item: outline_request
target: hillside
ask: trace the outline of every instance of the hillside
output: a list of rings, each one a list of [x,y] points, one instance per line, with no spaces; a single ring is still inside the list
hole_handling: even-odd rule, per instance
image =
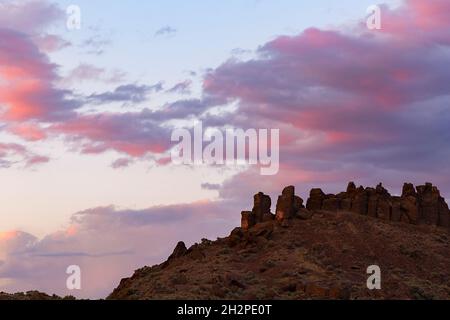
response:
[[[401,197],[391,196],[381,184],[374,188],[357,187],[351,182],[346,191],[335,195],[326,195],[319,189],[312,189],[305,207],[302,199],[295,195],[294,187],[285,188],[277,201],[275,214],[271,213],[271,198],[261,193],[255,194],[253,211],[242,211],[242,225],[231,232],[230,236],[212,241],[204,239],[188,249],[181,241],[166,262],[156,266],[138,269],[131,278],[124,279],[107,299],[450,299],[450,211],[438,189],[431,184],[416,187],[405,183]],[[381,290],[368,290],[367,285],[367,266],[378,265],[381,269]]]
[[[22,292],[20,293],[11,294],[0,292],[0,301],[5,300],[12,300],[33,301],[54,300],[75,300],[75,298],[71,296],[68,296],[63,298],[56,295],[51,296],[47,294],[37,291],[29,291],[25,293]]]

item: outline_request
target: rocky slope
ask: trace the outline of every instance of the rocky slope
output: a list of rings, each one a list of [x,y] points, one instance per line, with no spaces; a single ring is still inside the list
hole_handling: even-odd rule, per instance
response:
[[[181,241],[164,264],[137,270],[131,278],[123,279],[108,299],[446,299],[450,299],[450,212],[438,189],[429,183],[415,188],[410,184],[404,184],[402,196],[392,196],[381,184],[374,188],[357,187],[351,182],[346,191],[335,195],[327,195],[319,189],[312,189],[305,207],[301,198],[295,194],[294,186],[285,188],[277,201],[275,214],[271,213],[271,200],[269,196],[259,193],[255,195],[253,211],[242,211],[242,226],[232,231],[230,236],[213,241],[205,240],[187,249]],[[367,285],[367,267],[377,264],[381,270],[381,290],[368,290]]]

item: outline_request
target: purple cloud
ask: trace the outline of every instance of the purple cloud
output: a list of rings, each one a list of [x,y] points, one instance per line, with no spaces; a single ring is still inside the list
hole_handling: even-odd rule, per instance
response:
[[[183,94],[190,94],[191,92],[192,81],[190,80],[186,80],[176,84],[171,88],[167,90],[168,93]]]
[[[119,86],[112,91],[108,92],[99,93],[95,93],[87,97],[88,102],[97,104],[114,103],[112,102],[130,103],[134,104],[141,103],[147,100],[149,94],[163,90],[162,83],[158,83],[152,86],[144,85],[131,84],[123,85]]]

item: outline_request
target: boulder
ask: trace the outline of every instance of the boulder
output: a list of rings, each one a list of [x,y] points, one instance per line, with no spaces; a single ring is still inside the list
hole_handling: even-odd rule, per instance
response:
[[[325,199],[325,195],[321,189],[315,188],[317,189],[312,189],[310,192],[310,196],[307,202],[306,206],[308,210],[321,210],[322,208],[323,202]]]
[[[287,197],[291,198],[295,196],[295,187],[293,186],[288,186],[284,188],[282,192],[282,195]]]
[[[241,228],[244,230],[248,230],[255,225],[259,223],[270,221],[274,219],[274,215],[270,212],[271,204],[271,200],[270,196],[266,195],[260,191],[258,194],[254,195],[254,205],[252,211],[243,211],[241,214],[242,218],[241,219]]]
[[[185,255],[186,254],[188,250],[184,242],[180,241],[178,243],[173,251],[173,253],[169,256],[168,260],[170,260],[178,258]]]
[[[413,184],[409,183],[405,183],[403,186],[402,193],[402,197],[412,196],[416,197],[417,195],[416,191]]]
[[[272,219],[272,214],[270,213],[271,205],[271,200],[270,196],[264,194],[264,193],[260,192],[254,196],[254,206],[252,211],[254,216],[255,216],[255,222],[257,223],[265,221]]]
[[[300,200],[295,198],[295,186],[288,186],[282,191],[282,195],[279,196],[276,207],[276,214],[275,218],[277,221],[281,221],[292,218],[295,214],[297,209],[300,209],[295,207],[300,205]]]
[[[256,224],[255,217],[252,211],[243,211],[241,214],[241,228],[244,230],[248,230]]]
[[[348,184],[346,193],[350,196],[354,194],[356,191],[356,186],[354,182],[349,182]]]
[[[384,197],[389,197],[391,196],[387,190],[383,187],[382,183],[379,183],[376,188],[376,190],[375,188],[377,194]]]
[[[296,212],[302,208],[304,208],[303,202],[304,202],[302,198],[298,196],[294,196],[294,211]]]

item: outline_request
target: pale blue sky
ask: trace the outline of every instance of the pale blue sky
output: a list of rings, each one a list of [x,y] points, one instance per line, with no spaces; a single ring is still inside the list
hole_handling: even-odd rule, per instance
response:
[[[109,68],[119,68],[129,74],[130,80],[138,80],[154,83],[162,80],[168,83],[174,83],[187,77],[187,71],[200,72],[205,69],[215,67],[228,59],[235,48],[252,50],[279,35],[293,35],[311,26],[324,28],[348,24],[365,16],[367,7],[375,3],[371,0],[347,0],[337,1],[323,0],[309,1],[287,0],[282,1],[264,0],[247,0],[213,1],[202,0],[184,1],[173,0],[165,1],[143,1],[137,0],[125,1],[58,1],[63,8],[75,3],[82,9],[83,30],[69,32],[62,28],[66,38],[78,44],[94,36],[97,40],[110,42],[104,46],[105,53],[99,56],[83,54],[87,49],[77,47],[58,53],[56,60],[66,68],[77,65],[82,61]],[[155,32],[165,27],[176,29],[175,34],[155,36]]]

